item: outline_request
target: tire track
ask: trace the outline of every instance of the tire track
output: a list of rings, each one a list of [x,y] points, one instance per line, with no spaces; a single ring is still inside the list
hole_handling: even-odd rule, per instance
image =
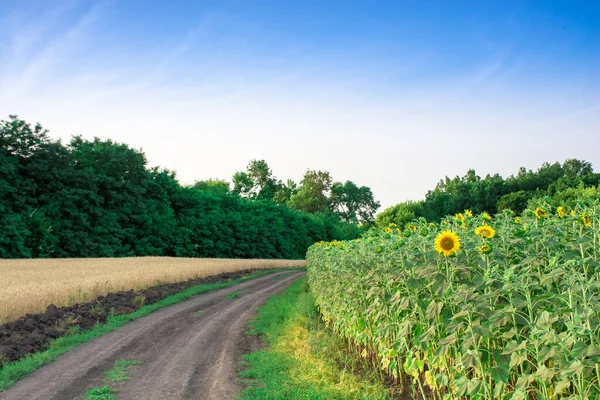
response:
[[[157,311],[147,316],[134,321],[110,333],[85,344],[62,356],[52,363],[38,370],[7,391],[0,393],[0,400],[53,400],[80,399],[86,389],[102,386],[102,371],[110,369],[115,361],[121,359],[138,359],[142,364],[131,369],[132,379],[118,384],[118,398],[125,400],[199,399],[216,400],[234,399],[236,393],[240,388],[236,378],[239,358],[248,345],[244,333],[246,324],[256,309],[271,296],[281,291],[304,273],[296,272],[276,280],[272,279],[288,272],[281,272],[263,276],[237,285],[199,295],[183,302]],[[229,300],[224,296],[239,291],[244,291],[237,297]]]

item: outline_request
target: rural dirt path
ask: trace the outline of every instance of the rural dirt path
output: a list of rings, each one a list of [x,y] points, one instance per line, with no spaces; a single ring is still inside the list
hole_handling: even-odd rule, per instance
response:
[[[235,399],[240,386],[236,377],[241,354],[258,349],[258,340],[245,337],[246,322],[254,315],[256,308],[304,274],[303,272],[284,272],[266,275],[234,286],[202,294],[181,303],[159,310],[79,347],[61,357],[52,363],[38,370],[9,390],[0,393],[0,400],[56,400],[81,399],[86,390],[104,385],[102,372],[112,368],[116,360],[139,360],[141,364],[129,368],[131,379],[117,384],[117,398],[124,400],[194,399],[221,400]]]

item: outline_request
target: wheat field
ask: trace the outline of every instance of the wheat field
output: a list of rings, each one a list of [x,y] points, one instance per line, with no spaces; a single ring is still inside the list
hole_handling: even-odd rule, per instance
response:
[[[305,260],[226,259],[174,258],[166,257],[135,257],[129,258],[71,259],[34,259],[0,260],[0,323],[8,322],[26,314],[43,312],[49,304],[61,306],[87,301],[110,292],[133,289],[140,290],[161,283],[171,283],[253,268],[264,269],[305,267]]]

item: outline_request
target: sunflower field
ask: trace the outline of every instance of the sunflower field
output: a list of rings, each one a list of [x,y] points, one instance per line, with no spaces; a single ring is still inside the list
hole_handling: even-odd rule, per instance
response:
[[[474,215],[468,210],[434,224],[420,218],[402,228],[393,225],[381,230],[372,230],[353,241],[318,242],[309,248],[307,256],[310,286],[324,321],[351,344],[372,367],[393,378],[403,391],[412,390],[425,399],[600,399],[600,220],[600,197],[581,198],[570,210],[543,199],[517,217],[509,209],[492,217],[488,214]]]

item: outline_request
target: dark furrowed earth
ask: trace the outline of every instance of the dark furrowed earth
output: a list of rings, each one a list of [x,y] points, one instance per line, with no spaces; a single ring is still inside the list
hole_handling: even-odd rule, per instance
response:
[[[253,269],[244,270],[176,283],[159,285],[138,291],[131,290],[112,293],[97,298],[92,301],[59,308],[51,304],[43,314],[29,314],[14,321],[0,325],[0,367],[3,361],[10,362],[17,360],[31,353],[47,349],[51,340],[77,329],[83,331],[91,328],[98,323],[105,323],[109,315],[129,314],[142,306],[156,303],[167,297],[199,284],[208,284],[233,280],[252,274],[259,270]]]
[[[164,308],[83,345],[62,356],[52,363],[38,370],[12,388],[0,393],[0,400],[50,400],[81,399],[86,390],[104,385],[102,371],[110,369],[116,360],[135,360],[141,363],[131,368],[131,379],[111,385],[118,390],[117,397],[121,399],[144,399],[148,400],[171,399],[234,399],[241,388],[237,378],[241,354],[258,349],[258,339],[249,339],[244,333],[248,321],[254,314],[255,310],[271,296],[280,292],[292,282],[302,276],[305,272],[280,272],[270,274],[229,287],[202,294],[178,304]],[[280,280],[273,278],[283,275]]]

